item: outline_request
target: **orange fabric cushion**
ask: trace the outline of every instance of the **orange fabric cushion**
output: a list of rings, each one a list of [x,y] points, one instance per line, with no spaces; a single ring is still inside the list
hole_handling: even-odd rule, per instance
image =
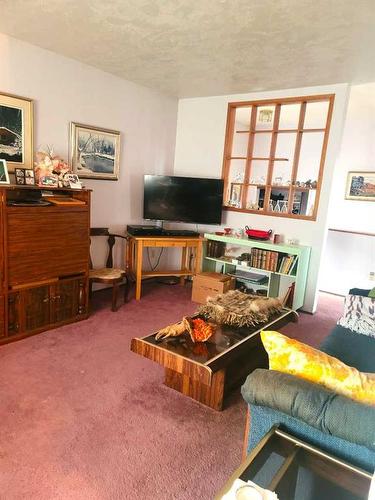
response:
[[[298,341],[287,337],[275,331],[262,331],[261,338],[269,357],[269,365],[270,369],[294,375],[307,380],[321,385],[337,393],[348,397],[354,400],[375,406],[375,375],[360,372],[355,368],[349,366],[337,359]]]

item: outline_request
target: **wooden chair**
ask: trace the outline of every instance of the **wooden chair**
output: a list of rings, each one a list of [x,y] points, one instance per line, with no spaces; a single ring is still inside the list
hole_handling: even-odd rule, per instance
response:
[[[121,235],[109,233],[108,228],[90,228],[90,237],[101,236],[105,236],[109,238],[107,240],[109,249],[106,263],[106,267],[95,269],[93,269],[92,260],[90,255],[90,269],[89,273],[90,293],[90,297],[92,292],[92,283],[98,283],[109,284],[113,286],[112,295],[112,305],[111,310],[115,312],[118,308],[117,303],[119,288],[120,285],[124,280],[125,286],[124,302],[127,303],[130,283],[129,277],[125,269],[113,268],[113,247],[115,244],[116,238],[121,238],[127,240],[127,237]]]

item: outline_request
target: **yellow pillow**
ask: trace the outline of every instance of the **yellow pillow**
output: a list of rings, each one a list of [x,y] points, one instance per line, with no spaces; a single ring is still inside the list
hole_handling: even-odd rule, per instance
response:
[[[269,357],[269,365],[270,369],[295,375],[306,380],[322,385],[327,388],[352,399],[366,404],[375,405],[375,374],[369,374],[360,372],[356,369],[345,364],[339,360],[307,345],[295,340],[289,338],[275,331],[261,331],[261,339]]]

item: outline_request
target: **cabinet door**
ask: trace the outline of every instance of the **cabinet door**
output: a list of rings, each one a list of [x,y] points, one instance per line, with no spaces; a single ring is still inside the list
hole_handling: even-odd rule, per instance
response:
[[[0,338],[5,337],[5,297],[1,295],[0,296]]]
[[[21,332],[20,321],[20,293],[13,293],[8,295],[8,336],[16,335]]]
[[[62,280],[51,287],[51,323],[61,323],[77,317],[86,313],[86,278],[76,278],[72,279]]]
[[[46,285],[29,289],[23,291],[24,309],[25,316],[24,321],[25,327],[25,331],[30,331],[45,327],[50,323],[50,286]]]

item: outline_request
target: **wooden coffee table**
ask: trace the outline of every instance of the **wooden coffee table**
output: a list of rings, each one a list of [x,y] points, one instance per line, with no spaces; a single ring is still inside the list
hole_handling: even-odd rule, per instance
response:
[[[205,343],[193,343],[187,333],[182,336],[160,341],[155,340],[156,333],[140,338],[133,338],[131,342],[131,350],[160,364],[165,367],[165,385],[178,391],[216,410],[222,410],[225,398],[232,390],[242,384],[249,373],[257,368],[268,367],[268,358],[260,338],[260,332],[265,329],[278,329],[292,321],[296,321],[298,315],[290,309],[283,309],[281,312],[271,317],[268,322],[252,327],[237,328],[225,325],[218,325],[213,336]]]

